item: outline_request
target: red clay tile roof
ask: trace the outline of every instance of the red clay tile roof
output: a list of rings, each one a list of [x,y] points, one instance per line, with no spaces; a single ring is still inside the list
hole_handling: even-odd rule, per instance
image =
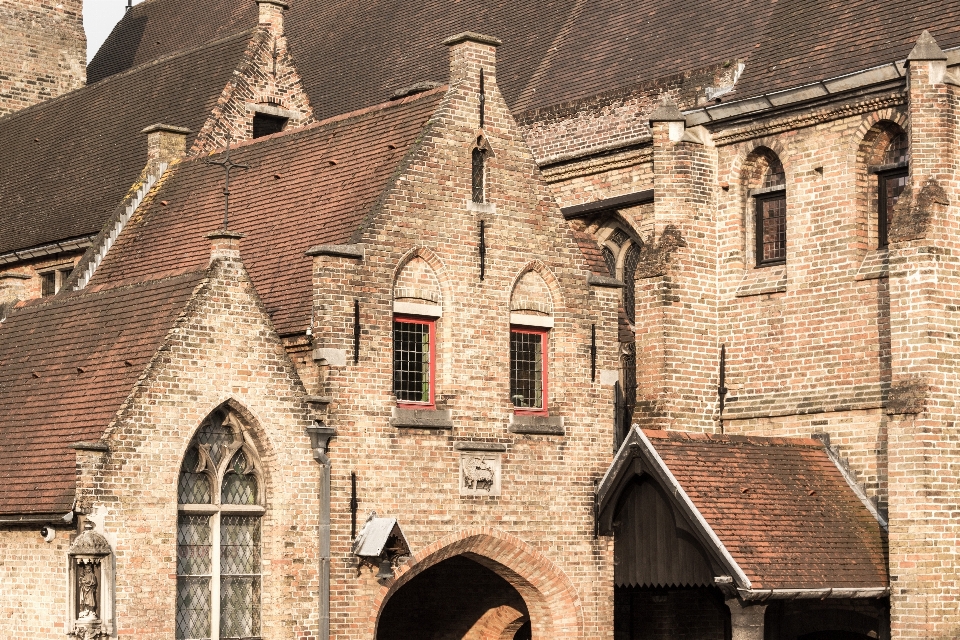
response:
[[[0,515],[65,514],[72,509],[75,493],[75,452],[70,445],[83,441],[98,441],[206,273],[196,272],[108,290],[63,293],[53,298],[45,298],[17,309],[0,326],[0,485]]]
[[[919,0],[902,0],[882,2],[859,0],[831,0],[816,2],[805,0],[779,0],[755,52],[748,60],[734,100],[785,89],[866,69],[906,58],[924,29],[928,28],[942,49],[960,47],[960,1],[926,2]]]
[[[300,130],[251,141],[233,148],[232,160],[249,165],[249,170],[233,170],[231,181],[230,229],[247,234],[240,246],[244,263],[277,330],[282,334],[304,332],[310,320],[312,258],[303,255],[312,245],[348,243],[394,174],[402,157],[406,154],[443,97],[444,87],[356,113],[328,120]],[[209,259],[209,242],[204,235],[223,225],[223,170],[197,159],[174,165],[129,223],[91,280],[91,285],[123,279],[149,279],[154,272],[203,267]]]
[[[0,119],[0,229],[0,253],[97,233],[144,168],[147,157],[146,136],[140,131],[155,122],[186,127],[198,132],[241,58],[251,34],[241,34],[195,52],[157,62],[26,109]]]
[[[809,439],[766,438],[646,431],[647,438],[711,528],[751,581],[753,589],[875,588],[888,586],[884,532],[817,441]]]

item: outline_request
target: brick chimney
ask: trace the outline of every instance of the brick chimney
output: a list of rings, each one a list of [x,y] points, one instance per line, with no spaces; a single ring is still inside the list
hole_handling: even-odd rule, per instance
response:
[[[224,258],[234,260],[240,260],[240,241],[244,236],[244,234],[224,229],[220,229],[211,233],[206,236],[211,242],[211,263],[218,259]]]
[[[259,27],[265,29],[275,37],[280,37],[284,35],[284,19],[283,12],[289,8],[289,4],[281,0],[257,0],[259,12]]]
[[[494,37],[472,32],[464,32],[445,39],[442,43],[450,48],[450,83],[454,84],[463,81],[479,83],[480,70],[484,69],[484,84],[491,85],[496,82],[496,48],[503,43]]]
[[[147,134],[147,174],[158,175],[157,168],[161,165],[169,165],[176,160],[183,158],[186,153],[186,136],[192,132],[187,128],[161,124],[154,124],[143,129],[142,133]]]

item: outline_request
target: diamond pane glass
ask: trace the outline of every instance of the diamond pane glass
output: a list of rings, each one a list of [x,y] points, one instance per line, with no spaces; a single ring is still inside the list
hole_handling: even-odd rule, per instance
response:
[[[543,373],[542,369],[543,361],[543,334],[537,333],[511,331],[511,399],[516,408],[542,408],[543,404]]]
[[[230,469],[224,478],[221,493],[221,500],[222,504],[253,505],[257,504],[257,482],[255,476],[247,471],[247,463],[245,455],[242,450],[236,454],[231,462]]]
[[[212,536],[209,515],[181,515],[178,520],[177,539],[177,574],[190,576],[209,575],[212,569]]]
[[[472,201],[475,203],[485,203],[484,185],[485,177],[485,151],[475,147],[472,152]]]
[[[260,575],[260,518],[255,516],[223,516],[221,520],[221,575]]]
[[[609,247],[603,247],[601,251],[602,255],[607,267],[610,277],[616,277],[616,259],[612,251]]]
[[[179,640],[194,640],[209,639],[211,635],[211,600],[210,577],[197,577],[177,576],[177,600],[175,637]]]
[[[430,324],[425,322],[394,321],[394,390],[398,401],[429,403],[430,399]]]
[[[635,288],[636,272],[640,258],[640,252],[639,248],[636,244],[632,244],[628,249],[624,260],[623,273],[623,281],[626,285],[623,295],[623,302],[625,314],[631,323],[635,323]]]
[[[209,453],[215,465],[219,465],[227,447],[234,442],[234,434],[232,429],[228,425],[224,424],[225,415],[219,411],[215,411],[201,426],[195,438],[200,444],[209,445]]]
[[[178,500],[180,504],[208,504],[212,502],[210,482],[208,476],[203,473],[196,473],[200,459],[198,451],[195,447],[191,447],[185,456],[178,482]]]
[[[245,638],[260,637],[260,518],[247,516],[223,516],[221,520],[221,581],[220,594],[221,609],[220,638]]]
[[[256,638],[260,636],[260,576],[223,576],[221,580],[221,608],[220,639],[245,639]]]

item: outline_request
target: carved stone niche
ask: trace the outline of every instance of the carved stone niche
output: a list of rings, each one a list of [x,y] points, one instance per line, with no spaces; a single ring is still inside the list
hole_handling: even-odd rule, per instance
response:
[[[67,635],[77,640],[101,640],[111,637],[113,630],[113,598],[114,590],[112,549],[106,539],[89,527],[76,537],[68,550],[69,566],[69,612],[70,630]]]
[[[465,451],[460,454],[460,496],[499,496],[501,492],[501,454],[484,451]]]

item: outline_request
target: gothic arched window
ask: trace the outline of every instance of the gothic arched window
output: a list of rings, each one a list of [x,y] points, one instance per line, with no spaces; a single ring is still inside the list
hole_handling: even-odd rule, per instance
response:
[[[894,209],[902,192],[906,186],[908,178],[908,171],[909,153],[906,134],[901,132],[892,137],[885,150],[880,171],[878,171],[878,200],[877,227],[878,247],[886,247],[888,243],[888,237]]]
[[[261,602],[261,518],[263,514],[263,484],[257,453],[245,436],[239,420],[229,410],[217,409],[205,420],[190,444],[184,457],[178,483],[176,639],[193,640],[217,638],[259,638]]]

